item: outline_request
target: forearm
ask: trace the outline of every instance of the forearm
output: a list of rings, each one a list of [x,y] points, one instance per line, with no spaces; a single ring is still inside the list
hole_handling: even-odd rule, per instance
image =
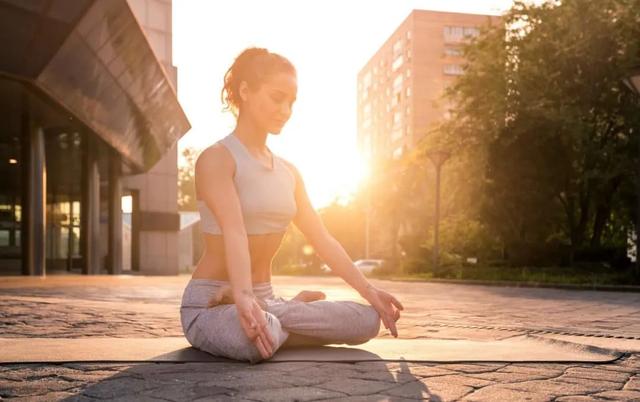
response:
[[[238,300],[241,295],[252,295],[253,291],[251,272],[251,264],[247,234],[239,231],[238,232],[224,233],[223,237],[228,277],[231,284],[234,300]]]
[[[320,247],[316,250],[318,254],[331,269],[334,272],[359,293],[363,296],[370,285],[367,279],[353,263],[350,257],[339,242],[330,236],[326,240],[321,243]]]

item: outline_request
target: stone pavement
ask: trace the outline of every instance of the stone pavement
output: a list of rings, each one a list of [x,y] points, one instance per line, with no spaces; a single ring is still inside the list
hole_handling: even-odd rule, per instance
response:
[[[42,400],[229,400],[282,401],[286,400],[397,401],[423,399],[437,401],[497,401],[508,400],[555,401],[640,400],[640,294],[576,290],[479,286],[452,284],[371,280],[377,285],[398,297],[406,308],[398,324],[400,338],[499,340],[528,333],[553,336],[571,336],[572,342],[607,341],[624,341],[618,349],[628,352],[614,363],[600,364],[519,363],[421,364],[404,362],[314,363],[264,363],[253,365],[238,362],[196,363],[78,364],[0,364],[0,399],[37,401]],[[0,277],[0,337],[158,337],[182,335],[179,319],[180,296],[189,276],[176,277],[98,276],[50,276],[46,278]],[[363,300],[337,277],[295,277],[275,276],[273,280],[275,292],[287,299],[303,289],[322,289],[330,300]],[[379,337],[391,337],[383,326]]]

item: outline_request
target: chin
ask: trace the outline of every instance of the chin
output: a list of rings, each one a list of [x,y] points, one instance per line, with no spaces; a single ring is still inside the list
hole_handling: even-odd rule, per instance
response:
[[[281,131],[283,127],[281,126],[274,126],[276,127],[271,127],[269,130],[270,133],[275,134],[280,134]]]

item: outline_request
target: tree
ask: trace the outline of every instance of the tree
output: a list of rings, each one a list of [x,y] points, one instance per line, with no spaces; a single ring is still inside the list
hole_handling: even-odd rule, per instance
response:
[[[197,211],[195,187],[195,165],[199,152],[195,149],[191,147],[187,147],[182,152],[185,162],[186,163],[178,168],[178,207],[180,211]]]
[[[451,119],[443,123],[425,146],[432,146],[434,142],[452,147],[454,154],[468,162],[458,174],[468,178],[457,184],[476,182],[469,189],[475,196],[476,206],[470,210],[505,242],[516,240],[542,242],[557,239],[567,242],[574,251],[587,245],[598,247],[617,231],[608,228],[612,221],[627,228],[632,227],[637,213],[634,192],[638,164],[637,143],[640,131],[640,113],[631,93],[624,88],[621,80],[633,65],[640,65],[640,0],[605,0],[594,2],[579,0],[565,0],[534,5],[519,0],[504,16],[505,26],[487,27],[463,49],[467,62],[464,75],[447,91],[447,95],[456,106]]]

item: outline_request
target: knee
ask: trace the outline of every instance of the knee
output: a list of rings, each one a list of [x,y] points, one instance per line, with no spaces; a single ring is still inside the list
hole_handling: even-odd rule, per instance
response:
[[[234,359],[248,362],[254,364],[265,360],[257,347],[250,338],[249,339],[243,331],[236,341],[232,344],[227,352]],[[266,313],[268,327],[267,327],[274,342],[273,354],[275,353],[286,340],[290,334],[283,330],[281,324],[277,318],[269,313]]]
[[[356,303],[358,310],[358,319],[354,321],[351,321],[354,332],[350,338],[346,343],[350,345],[355,345],[364,343],[377,336],[380,329],[380,316],[373,306]]]
[[[377,311],[371,306],[365,306],[362,321],[362,328],[363,336],[369,339],[374,338],[378,335],[380,328],[380,317]]]

